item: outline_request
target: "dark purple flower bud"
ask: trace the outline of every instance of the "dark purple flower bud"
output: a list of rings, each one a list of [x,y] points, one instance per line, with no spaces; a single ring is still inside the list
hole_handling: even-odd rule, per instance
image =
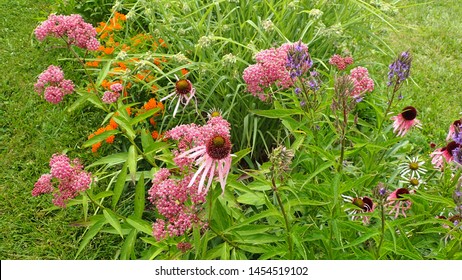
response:
[[[286,66],[291,78],[294,79],[303,75],[310,68],[311,68],[313,63],[309,54],[307,46],[299,42],[292,45],[292,47],[288,50]]]

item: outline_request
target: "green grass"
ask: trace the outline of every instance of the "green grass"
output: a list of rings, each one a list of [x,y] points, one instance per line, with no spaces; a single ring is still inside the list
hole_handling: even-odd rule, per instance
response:
[[[73,259],[79,247],[79,241],[84,232],[83,228],[70,227],[70,222],[80,218],[80,209],[73,207],[63,210],[47,210],[51,207],[50,196],[33,198],[30,193],[37,178],[48,169],[48,161],[52,154],[66,150],[71,156],[92,159],[93,155],[79,146],[90,132],[99,126],[101,116],[92,111],[83,110],[70,115],[64,110],[67,104],[53,105],[42,101],[32,89],[38,74],[50,64],[64,65],[65,73],[70,74],[70,78],[79,78],[78,74],[71,74],[72,63],[56,60],[67,56],[65,50],[54,49],[49,45],[36,43],[31,34],[38,22],[44,20],[49,13],[55,11],[55,1],[34,1],[24,0],[12,1],[0,0],[0,64],[3,74],[0,84],[0,135],[1,139],[0,176],[0,259]],[[458,97],[461,85],[457,81],[462,72],[459,48],[462,38],[462,23],[458,20],[462,10],[458,0],[448,1],[436,1],[428,5],[423,1],[398,1],[399,12],[392,23],[404,25],[395,32],[390,31],[379,34],[395,52],[411,49],[414,59],[411,76],[415,82],[403,87],[404,100],[396,108],[407,106],[410,101],[419,110],[424,132],[428,140],[443,145],[447,128],[452,121],[460,117],[461,107]],[[84,259],[113,259],[119,241],[100,233],[78,257]],[[368,61],[377,67],[376,73],[383,72],[383,77],[375,77],[376,81],[386,79],[386,64],[392,59],[382,54],[378,61]],[[374,57],[358,55],[361,62]],[[358,45],[355,52],[366,49],[366,45]],[[227,87],[221,86],[217,89],[225,94]],[[319,51],[318,56],[329,56]],[[268,46],[274,42],[268,40]],[[265,41],[256,35],[258,40]],[[298,39],[292,36],[291,40]]]
[[[429,140],[434,142],[441,146],[445,144],[445,139],[448,127],[455,120],[461,117],[462,107],[460,100],[461,85],[459,79],[462,74],[462,70],[460,46],[462,42],[462,23],[459,19],[462,12],[462,7],[459,0],[452,0],[448,1],[401,1],[398,5],[402,7],[395,21],[409,27],[399,28],[398,32],[392,33],[389,39],[395,52],[410,49],[414,58],[411,72],[411,76],[416,84],[410,87],[403,87],[405,97],[410,96],[413,100],[412,105],[418,109],[420,113],[419,117],[423,124],[423,134],[427,136]]]
[[[78,248],[83,229],[69,226],[69,222],[80,218],[79,208],[70,208],[63,211],[45,210],[51,207],[50,197],[33,198],[30,194],[35,182],[41,174],[47,172],[49,158],[55,153],[67,150],[70,155],[75,157],[83,152],[78,146],[90,132],[92,123],[95,119],[95,113],[82,111],[74,115],[66,113],[64,104],[56,106],[43,101],[32,89],[37,77],[50,64],[64,64],[56,59],[65,55],[64,50],[54,49],[45,45],[37,46],[32,32],[39,22],[47,17],[48,13],[52,12],[51,1],[6,1],[2,0],[0,4],[0,65],[3,70],[0,82],[0,130],[1,134],[0,161],[0,246],[0,259],[73,259]],[[103,246],[90,247],[81,258],[111,258],[111,256],[99,251],[108,248],[110,244]],[[72,65],[68,63],[64,65],[64,71],[70,69]]]

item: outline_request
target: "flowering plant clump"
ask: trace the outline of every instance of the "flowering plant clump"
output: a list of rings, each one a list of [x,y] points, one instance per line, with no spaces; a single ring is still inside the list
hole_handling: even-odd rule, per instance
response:
[[[312,63],[308,51],[308,47],[299,41],[298,43],[286,43],[277,48],[273,48],[261,51],[255,55],[256,64],[251,65],[244,70],[243,74],[243,78],[247,85],[247,89],[252,95],[257,96],[263,101],[267,100],[270,94],[265,92],[266,89],[272,86],[274,86],[279,89],[284,89],[293,85],[293,78],[300,76],[310,68]]]
[[[65,154],[56,154],[51,157],[49,164],[50,166],[50,173],[42,175],[35,184],[31,194],[35,196],[48,193],[53,193],[54,198],[53,203],[57,206],[64,208],[69,200],[77,196],[81,192],[87,190],[90,186],[92,181],[91,177],[91,173],[84,171],[79,159],[70,160]]]

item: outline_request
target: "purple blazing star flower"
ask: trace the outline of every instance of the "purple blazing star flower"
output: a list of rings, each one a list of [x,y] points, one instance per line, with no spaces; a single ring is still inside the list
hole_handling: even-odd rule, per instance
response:
[[[311,68],[313,63],[310,56],[308,51],[308,47],[304,44],[300,42],[298,42],[289,49],[287,53],[287,59],[286,66],[291,78],[294,79],[301,76],[310,68]]]
[[[394,84],[397,86],[399,85],[405,80],[409,77],[412,59],[412,57],[408,50],[406,51],[401,53],[395,61],[389,66],[388,81],[387,85],[390,86]]]

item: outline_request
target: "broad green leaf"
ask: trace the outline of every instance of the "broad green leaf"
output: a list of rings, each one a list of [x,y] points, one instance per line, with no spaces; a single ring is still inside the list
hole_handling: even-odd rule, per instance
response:
[[[98,233],[107,222],[106,219],[103,218],[91,226],[85,234],[80,245],[76,255],[76,259],[82,251],[88,244],[95,235],[98,234]]]
[[[142,173],[137,184],[135,188],[135,193],[134,212],[134,216],[138,218],[141,218],[144,210],[145,204],[145,195],[144,178],[144,174]]]
[[[133,145],[131,145],[128,152],[128,157],[127,162],[131,180],[134,185],[135,183],[136,177],[135,177],[137,169],[137,154],[136,147]]]
[[[248,192],[250,193],[245,193],[239,196],[237,199],[238,202],[241,203],[249,205],[253,205],[257,206],[265,204],[265,197],[263,193],[257,192]]]
[[[119,234],[123,239],[123,235],[122,230],[119,220],[119,219],[115,213],[111,210],[107,209],[103,209],[103,213],[105,217],[107,222],[112,226],[113,226],[115,230],[119,233]]]
[[[92,91],[91,93],[85,92],[76,92],[81,96],[67,109],[69,113],[74,111],[84,104],[86,101],[91,100],[94,105],[96,101],[97,103],[98,98]],[[101,103],[98,107],[102,108],[102,104]]]
[[[82,145],[84,148],[92,146],[92,145],[103,141],[110,136],[120,133],[119,131],[114,129],[115,130],[112,130],[106,131],[100,134],[95,136],[88,140]]]
[[[146,129],[142,129],[141,132],[141,140],[143,151],[145,154],[149,151],[147,151],[148,147],[149,147],[155,143],[151,135]]]
[[[114,194],[112,198],[112,208],[115,209],[115,207],[117,204],[120,198],[124,188],[126,180],[127,174],[127,162],[125,162],[117,178],[114,189]]]
[[[133,256],[134,254],[134,246],[136,239],[137,234],[137,230],[136,229],[132,229],[125,240],[123,245],[122,245],[120,257],[121,260],[129,260],[132,254]]]
[[[294,115],[299,114],[303,114],[303,111],[296,109],[273,109],[271,110],[251,110],[251,112],[257,115],[269,118],[280,118]]]
[[[126,219],[126,222],[132,226],[139,231],[143,232],[149,235],[150,237],[152,234],[152,228],[151,224],[146,221],[136,217],[132,216],[131,216]]]
[[[153,108],[135,117],[130,121],[130,125],[135,125],[139,123],[139,122],[148,118],[152,116],[160,110],[160,108]]]

